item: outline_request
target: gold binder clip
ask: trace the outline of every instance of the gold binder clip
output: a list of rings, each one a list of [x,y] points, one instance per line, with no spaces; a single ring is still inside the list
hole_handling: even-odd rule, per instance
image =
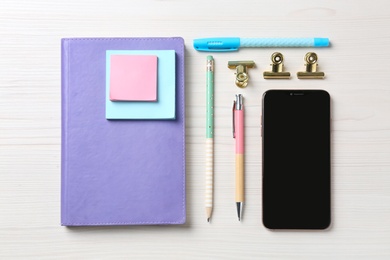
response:
[[[318,58],[316,53],[312,52],[308,52],[305,56],[305,58],[304,58],[306,62],[305,67],[306,65],[306,71],[302,72],[297,72],[297,77],[300,79],[322,79],[325,77],[325,73],[323,72],[318,72],[317,69],[318,64],[317,63]]]
[[[231,69],[236,69],[236,78],[235,83],[238,87],[243,88],[245,88],[248,84],[249,76],[247,73],[247,69],[249,68],[253,68],[255,64],[255,62],[253,61],[229,61],[228,63],[228,67]]]
[[[278,52],[274,52],[271,56],[271,60],[272,62],[271,66],[271,71],[264,71],[263,75],[264,79],[289,79],[290,77],[290,72],[283,72],[283,56],[282,54]]]

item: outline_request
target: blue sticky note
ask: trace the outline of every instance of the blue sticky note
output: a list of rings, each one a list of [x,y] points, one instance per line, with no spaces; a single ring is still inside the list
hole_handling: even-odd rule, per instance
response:
[[[176,76],[175,55],[175,50],[106,50],[106,119],[175,119],[175,104],[176,94],[175,90],[176,86],[175,80]],[[111,55],[156,55],[158,58],[157,73],[158,77],[157,82],[157,102],[139,101],[129,101],[115,102],[110,100],[110,65]],[[142,81],[142,77],[138,80]]]

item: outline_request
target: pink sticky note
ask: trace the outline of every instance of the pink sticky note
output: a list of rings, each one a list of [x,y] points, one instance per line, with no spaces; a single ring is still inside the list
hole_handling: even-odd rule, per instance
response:
[[[157,56],[151,55],[111,55],[110,80],[110,101],[157,101]]]

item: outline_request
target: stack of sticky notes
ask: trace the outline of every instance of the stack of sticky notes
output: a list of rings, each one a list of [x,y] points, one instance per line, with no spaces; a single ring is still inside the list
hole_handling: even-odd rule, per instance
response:
[[[175,75],[176,68],[175,61],[175,50],[106,50],[106,119],[175,119]]]

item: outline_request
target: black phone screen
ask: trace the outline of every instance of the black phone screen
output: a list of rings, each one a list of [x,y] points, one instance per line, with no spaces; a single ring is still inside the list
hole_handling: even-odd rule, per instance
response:
[[[269,90],[263,96],[262,135],[263,145],[263,224],[270,229],[325,229],[330,225],[331,217],[331,194],[331,180],[330,169],[331,165],[330,128],[330,96],[326,91],[320,90]]]

